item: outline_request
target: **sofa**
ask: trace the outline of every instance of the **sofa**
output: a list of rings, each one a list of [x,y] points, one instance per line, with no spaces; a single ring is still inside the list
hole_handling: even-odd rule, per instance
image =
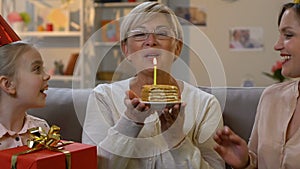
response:
[[[48,88],[47,93],[46,106],[43,108],[31,109],[27,113],[47,120],[50,125],[56,125],[61,127],[61,135],[63,140],[72,140],[77,142],[81,142],[82,125],[84,121],[86,108],[88,97],[92,90],[93,89],[82,89],[60,88]],[[261,94],[264,89],[263,87],[198,87],[201,89],[216,96],[220,103],[223,111],[224,124],[230,127],[245,140],[248,141],[252,128],[255,117],[257,105]]]
[[[82,89],[60,88],[50,88],[47,92],[46,106],[43,108],[31,109],[27,113],[47,120],[50,125],[56,125],[61,127],[61,135],[63,140],[70,140],[78,142],[81,142],[82,126],[85,116],[85,112],[89,95],[93,89]],[[219,100],[223,113],[224,124],[228,126],[245,140],[248,142],[254,121],[257,107],[261,94],[265,88],[261,87],[212,87],[214,88],[206,87],[198,87],[204,91],[213,94]],[[226,169],[230,169],[230,165],[226,165]]]

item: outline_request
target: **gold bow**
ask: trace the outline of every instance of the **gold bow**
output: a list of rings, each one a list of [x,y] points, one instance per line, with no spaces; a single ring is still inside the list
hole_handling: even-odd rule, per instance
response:
[[[37,127],[30,129],[29,130],[30,136],[32,139],[27,142],[28,147],[31,148],[38,148],[42,147],[49,149],[57,148],[60,145],[57,143],[60,143],[60,138],[61,138],[59,133],[60,129],[61,128],[53,124],[47,134],[41,127]]]
[[[294,0],[294,3],[300,3],[300,0]]]
[[[11,161],[11,169],[16,169],[17,163],[17,158],[19,155],[31,153],[35,151],[41,150],[44,149],[48,149],[52,151],[58,151],[64,153],[66,157],[66,161],[67,169],[71,169],[71,155],[69,151],[63,150],[62,150],[64,145],[72,143],[74,143],[70,141],[68,142],[61,142],[61,137],[59,133],[60,129],[60,127],[59,127],[55,125],[51,126],[48,133],[45,132],[41,127],[37,127],[29,129],[29,133],[32,140],[28,141],[27,145],[30,149],[26,151],[18,153],[13,155]]]

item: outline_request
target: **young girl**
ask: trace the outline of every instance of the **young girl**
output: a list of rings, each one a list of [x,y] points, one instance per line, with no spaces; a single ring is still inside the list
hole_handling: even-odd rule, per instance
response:
[[[0,150],[19,146],[26,145],[29,138],[28,129],[35,127],[41,127],[48,132],[49,127],[46,121],[27,114],[26,111],[30,108],[45,107],[45,102],[46,94],[43,92],[49,88],[47,83],[50,77],[44,70],[43,66],[43,62],[40,54],[35,47],[28,43],[20,41],[20,40],[9,26],[5,23],[4,19],[0,16],[1,25],[0,38],[0,114]],[[3,39],[8,39],[8,41],[3,41]],[[8,37],[11,33],[12,37]]]

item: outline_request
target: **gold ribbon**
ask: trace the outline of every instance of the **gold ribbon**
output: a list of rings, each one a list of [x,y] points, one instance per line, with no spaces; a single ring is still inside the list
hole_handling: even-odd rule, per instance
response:
[[[300,3],[300,0],[294,0],[294,3]]]
[[[61,137],[59,133],[60,129],[61,128],[53,124],[47,134],[41,127],[37,127],[29,129],[31,140],[28,141],[27,145],[30,149],[26,151],[18,153],[13,155],[11,159],[11,169],[16,169],[17,165],[17,157],[20,155],[31,153],[35,151],[41,150],[44,149],[48,149],[52,151],[56,151],[64,153],[66,157],[66,163],[67,169],[71,169],[71,155],[70,151],[62,150],[64,145],[72,143],[71,141],[65,142],[60,141]]]

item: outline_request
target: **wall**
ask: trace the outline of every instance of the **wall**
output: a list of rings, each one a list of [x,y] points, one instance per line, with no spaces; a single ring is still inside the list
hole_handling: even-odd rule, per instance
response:
[[[56,61],[62,61],[66,68],[67,65],[70,57],[72,53],[76,53],[79,52],[79,38],[77,37],[68,37],[56,38],[50,37],[52,38],[46,37],[22,37],[21,36],[22,40],[28,41],[36,45],[38,48],[45,63],[44,63],[46,70],[50,70],[55,68],[54,63]],[[2,13],[0,14],[6,17],[7,13],[12,11],[12,9],[2,9],[8,6],[3,5],[7,3],[9,7],[12,7],[12,1],[8,0],[0,0],[1,1],[0,6]],[[26,10],[26,1],[15,1],[17,2],[16,7],[16,11],[21,12],[27,11]],[[28,26],[31,27],[35,26],[32,24]],[[31,9],[30,6],[29,9]],[[33,12],[32,9],[31,12]]]
[[[276,41],[278,36],[277,23],[277,17],[282,4],[286,2],[291,2],[291,0],[207,0],[192,0],[188,1],[184,0],[169,0],[168,5],[174,7],[180,5],[190,5],[199,7],[205,9],[207,16],[207,27],[197,27],[204,32],[211,41],[213,45],[216,49],[223,67],[225,71],[226,85],[231,86],[241,86],[243,80],[249,78],[253,80],[256,86],[266,86],[275,82],[273,80],[263,75],[262,72],[269,72],[276,60],[279,60],[279,53],[273,50],[273,46]],[[211,57],[211,53],[206,53],[205,44],[194,34],[195,30],[190,30],[187,35],[191,45],[204,52],[202,60],[195,54],[191,51],[189,59],[183,59],[190,63],[188,63],[198,85],[212,86],[220,86],[224,85],[221,81],[222,77],[215,76],[211,76],[212,69],[218,71],[219,65],[210,65],[204,64],[203,58]],[[228,46],[229,38],[229,29],[233,27],[262,27],[264,32],[263,38],[264,48],[262,51],[230,51]],[[56,48],[53,48],[49,51],[43,48],[42,53],[46,55],[51,53]],[[46,61],[48,67],[52,67],[54,57],[50,62]]]
[[[250,77],[254,82],[256,86],[266,86],[275,82],[273,80],[263,75],[262,72],[269,72],[273,64],[280,59],[279,54],[280,53],[273,50],[273,46],[276,41],[278,36],[277,21],[277,17],[282,4],[286,2],[291,2],[291,0],[235,0],[190,0],[190,5],[204,8],[207,14],[207,27],[197,27],[200,29],[208,36],[218,53],[225,71],[226,82],[228,86],[241,86],[243,80]],[[264,32],[263,37],[264,49],[261,51],[230,51],[228,46],[229,38],[229,29],[233,27],[262,27]],[[209,78],[210,75],[204,67],[205,66],[197,56],[191,54],[189,62],[192,70],[199,85],[224,85],[220,83],[212,84]],[[194,32],[190,32],[190,37],[191,44],[196,44],[200,49],[203,45],[203,41],[199,40],[195,34]],[[187,3],[186,2],[178,0],[169,0],[169,6],[184,5]],[[210,57],[210,55],[206,55],[205,57]],[[215,65],[207,65],[211,67]]]

